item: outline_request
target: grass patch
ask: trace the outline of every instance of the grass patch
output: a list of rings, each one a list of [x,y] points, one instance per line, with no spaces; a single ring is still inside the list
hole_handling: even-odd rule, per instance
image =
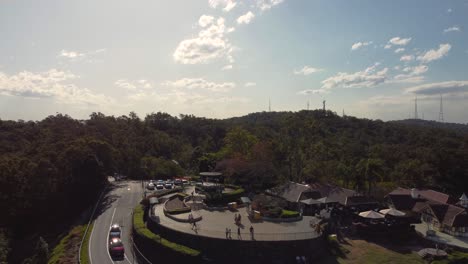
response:
[[[466,253],[458,251],[451,251],[453,252],[449,253],[447,259],[437,260],[432,262],[432,264],[457,264],[468,263],[468,253]]]
[[[318,263],[329,263],[352,264],[391,264],[395,263],[416,264],[424,264],[425,262],[420,256],[415,253],[400,253],[381,246],[379,245],[362,240],[347,240],[349,244],[341,244],[333,238],[329,240],[329,245],[330,255],[320,260]]]
[[[201,252],[197,250],[172,242],[150,231],[145,225],[144,220],[143,222],[144,211],[142,206],[138,206],[134,209],[133,220],[133,226],[136,233],[138,235],[145,238],[147,240],[160,245],[166,248],[186,256],[190,256],[195,257],[200,256]]]
[[[80,243],[83,235],[87,225],[79,225],[70,230],[68,234],[62,238],[58,244],[54,247],[49,258],[48,263],[49,264],[68,263],[76,261]]]
[[[89,258],[89,256],[88,247],[91,234],[94,224],[94,220],[89,226],[88,231],[82,245],[82,248],[80,256],[80,260],[82,264],[86,264],[90,263]]]

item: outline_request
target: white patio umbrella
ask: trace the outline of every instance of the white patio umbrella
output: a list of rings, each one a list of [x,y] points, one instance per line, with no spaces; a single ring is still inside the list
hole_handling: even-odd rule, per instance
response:
[[[372,211],[367,211],[359,213],[359,216],[370,219],[383,219],[385,216],[377,212],[370,210]]]
[[[383,209],[379,211],[381,213],[385,215],[399,216],[403,216],[407,215],[403,212],[393,208],[389,208],[391,209]]]

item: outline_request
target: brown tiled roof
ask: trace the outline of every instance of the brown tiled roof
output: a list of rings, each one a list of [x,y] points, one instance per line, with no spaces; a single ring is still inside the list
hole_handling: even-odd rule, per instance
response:
[[[285,184],[271,189],[266,191],[269,194],[281,197],[290,202],[298,202],[302,197],[304,192],[310,192],[311,190],[309,186],[293,182],[289,182]]]
[[[458,201],[456,199],[452,197],[447,194],[432,190],[428,189],[415,189],[416,193],[420,198],[424,198],[428,200],[434,201],[439,203],[443,203],[454,204]],[[411,191],[412,190],[399,187],[398,188],[391,192],[390,194],[397,195],[410,195],[411,197]]]
[[[416,202],[416,200],[411,197],[411,195],[398,194],[394,194],[390,193],[387,197],[389,197],[394,207],[398,210],[412,210]]]
[[[363,196],[348,196],[350,197],[346,197],[345,204],[343,205],[350,206],[351,206],[363,204],[378,204],[378,202],[373,199]]]

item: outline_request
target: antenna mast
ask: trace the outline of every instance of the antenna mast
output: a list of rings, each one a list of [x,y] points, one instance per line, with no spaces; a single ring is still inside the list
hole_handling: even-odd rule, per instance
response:
[[[307,110],[311,109],[310,108],[310,105],[308,100],[307,102]]]
[[[415,98],[415,102],[414,117],[416,119],[418,119],[418,114],[417,101],[417,97]]]
[[[439,122],[443,122],[442,123],[444,122],[443,107],[442,94],[440,94],[440,107],[439,118]]]
[[[269,97],[269,109],[268,107],[270,113],[271,111],[271,100]]]
[[[326,100],[323,100],[323,111],[326,112]]]

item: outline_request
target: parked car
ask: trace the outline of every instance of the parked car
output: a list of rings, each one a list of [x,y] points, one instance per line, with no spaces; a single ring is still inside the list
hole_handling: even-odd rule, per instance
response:
[[[161,190],[159,189],[164,189],[164,185],[163,184],[159,184],[159,182],[156,186],[156,189]]]
[[[173,187],[173,185],[169,183],[167,183],[163,186],[167,189],[172,189]]]
[[[175,185],[181,185],[182,183],[183,182],[179,179],[176,179],[174,182]]]
[[[121,238],[121,228],[118,224],[114,223],[110,228],[109,233],[109,240],[111,240],[115,238]]]
[[[114,238],[109,241],[109,252],[112,257],[119,257],[123,258],[125,250],[124,251],[124,246],[120,238]]]
[[[147,186],[147,189],[150,190],[154,190],[155,188],[155,187],[154,183],[150,182]]]
[[[186,179],[182,179],[182,184],[184,184],[184,185],[189,183]]]

